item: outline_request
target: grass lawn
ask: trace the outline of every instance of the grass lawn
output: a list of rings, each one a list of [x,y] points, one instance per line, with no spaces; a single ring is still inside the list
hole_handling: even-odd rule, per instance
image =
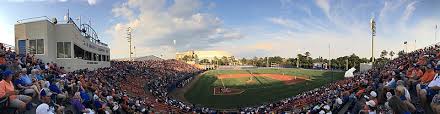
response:
[[[251,70],[215,70],[209,71],[198,80],[193,87],[188,90],[184,95],[187,100],[193,104],[205,106],[213,108],[224,109],[231,109],[239,107],[250,106],[258,105],[259,104],[277,101],[288,97],[293,96],[303,91],[310,90],[319,87],[332,81],[333,80],[338,80],[343,79],[344,72],[334,72],[314,70],[292,69],[253,69]],[[216,96],[212,95],[213,88],[217,86],[222,86],[221,80],[216,78],[216,75],[221,74],[239,74],[250,73],[248,72],[263,74],[284,74],[294,76],[304,76],[312,79],[311,81],[301,82],[297,84],[291,85],[286,85],[281,82],[267,77],[257,76],[252,79],[253,83],[247,83],[250,77],[222,79],[225,86],[228,87],[244,89],[246,91],[241,94],[236,95],[220,96]]]

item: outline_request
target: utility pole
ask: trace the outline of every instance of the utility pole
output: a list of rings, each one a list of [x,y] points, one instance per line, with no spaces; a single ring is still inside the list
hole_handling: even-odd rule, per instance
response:
[[[127,37],[126,37],[129,43],[129,61],[132,61],[132,53],[133,55],[131,48],[132,50],[132,36],[131,31],[132,33],[131,27],[128,27],[127,30]]]
[[[298,48],[297,53],[297,58],[296,65],[298,69],[300,65],[299,66],[299,61],[300,57],[298,55],[300,54],[300,50]]]
[[[435,26],[435,39],[434,44],[437,44],[437,37],[436,39],[437,33],[437,28],[438,28],[436,24]]]
[[[372,17],[370,21],[371,27],[371,33],[372,31],[371,40],[371,55],[372,57],[371,56],[372,60],[373,65],[375,60],[374,55],[374,37],[376,34],[376,24],[374,20],[374,16],[373,19]]]

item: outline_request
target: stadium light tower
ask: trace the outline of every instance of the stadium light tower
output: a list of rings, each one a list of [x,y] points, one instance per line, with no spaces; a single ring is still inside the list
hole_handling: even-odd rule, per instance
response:
[[[376,24],[374,20],[374,16],[372,19],[371,17],[370,23],[372,35],[371,36],[371,54],[372,58],[371,56],[372,60],[373,65],[375,60],[374,55],[374,37],[376,34]]]
[[[129,43],[129,61],[132,61],[132,55],[133,53],[131,49],[132,49],[132,33],[131,35],[132,30],[131,27],[128,27],[127,30],[127,37],[126,37]]]
[[[437,44],[437,37],[436,39],[437,35],[437,31],[438,27],[439,26],[435,25],[435,39],[434,44]]]
[[[300,49],[298,49],[297,52],[297,61],[296,62],[297,64],[296,65],[298,69],[300,65],[299,64],[299,56],[298,56],[300,53]]]

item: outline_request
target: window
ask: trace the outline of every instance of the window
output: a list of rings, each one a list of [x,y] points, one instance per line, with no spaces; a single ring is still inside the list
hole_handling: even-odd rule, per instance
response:
[[[91,60],[91,53],[87,51],[85,51],[85,60]]]
[[[43,39],[37,39],[37,54],[44,54],[44,43]]]
[[[69,42],[57,42],[57,58],[71,58],[71,43]]]
[[[33,40],[29,40],[29,52],[32,54],[44,54],[44,40],[42,39],[35,39]]]
[[[29,40],[29,52],[32,54],[36,54],[36,40]]]
[[[74,45],[74,58],[82,59],[86,59],[84,50],[83,49],[76,45]]]
[[[92,55],[93,59],[91,60],[96,61],[97,60],[96,55],[94,52]]]

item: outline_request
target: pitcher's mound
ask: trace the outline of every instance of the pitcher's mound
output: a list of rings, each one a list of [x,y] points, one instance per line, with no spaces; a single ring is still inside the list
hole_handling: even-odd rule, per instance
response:
[[[240,94],[244,92],[244,90],[235,88],[226,88],[220,87],[216,87],[215,86],[213,95],[233,95]]]

